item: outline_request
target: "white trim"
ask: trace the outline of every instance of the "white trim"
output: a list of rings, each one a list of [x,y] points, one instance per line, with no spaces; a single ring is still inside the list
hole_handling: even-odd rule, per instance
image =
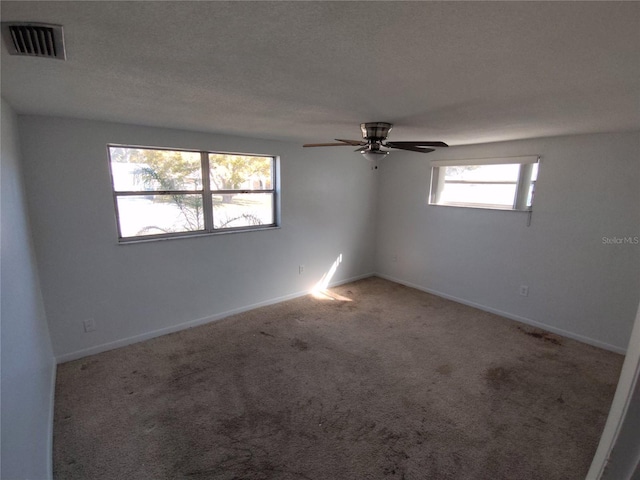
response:
[[[542,329],[571,339],[607,350],[624,355],[626,353],[626,349],[565,330],[521,316],[513,314],[497,309],[431,289],[387,275],[375,272],[375,276],[385,279],[450,300],[488,312],[496,314],[512,320]]]
[[[626,357],[623,364],[618,384],[607,420],[602,433],[598,447],[587,475],[586,480],[599,480],[603,475],[606,467],[610,460],[611,454],[624,424],[627,412],[640,376],[640,305],[639,305],[633,329],[631,334]],[[632,478],[636,478],[632,473]]]
[[[106,343],[64,354],[56,357],[56,362],[59,364],[140,342],[160,336],[205,324],[253,309],[278,303],[307,295],[311,292],[304,290],[233,309],[210,316],[194,320]],[[624,355],[626,353],[626,349],[568,331],[524,317],[463,299],[388,275],[377,272],[373,272],[330,283],[329,288],[370,277],[375,276],[432,294],[513,320],[539,328],[591,345]]]
[[[217,321],[227,317],[233,315],[257,308],[274,304],[311,294],[309,290],[306,290],[273,298],[252,304],[233,309],[210,316],[194,320],[129,337],[60,355],[55,358],[58,364],[74,360],[106,351],[133,344],[171,333]],[[330,283],[329,287],[333,287],[370,277],[376,275],[373,273],[369,273]]]
[[[234,234],[241,233],[270,230],[275,230],[283,228],[277,224],[275,225],[266,225],[251,227],[240,227],[233,229],[228,229],[218,230],[211,232],[202,231],[188,232],[181,232],[176,234],[172,234],[131,237],[126,237],[113,243],[116,245],[132,245],[144,243],[181,239]]]
[[[49,419],[48,421],[49,425],[47,451],[48,456],[47,475],[48,479],[53,479],[53,444],[54,426],[55,404],[55,392],[57,373],[57,365],[55,361],[52,363],[51,381],[49,399]]]
[[[526,156],[502,157],[497,158],[495,157],[476,159],[442,160],[435,160],[431,161],[431,167],[461,166],[472,165],[487,165],[510,164],[529,164],[538,163],[540,156],[538,155],[528,155]]]

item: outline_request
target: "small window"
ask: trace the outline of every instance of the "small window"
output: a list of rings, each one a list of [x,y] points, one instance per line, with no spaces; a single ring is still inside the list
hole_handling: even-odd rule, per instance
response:
[[[531,210],[535,191],[539,162],[539,157],[535,156],[522,157],[449,161],[432,161],[432,174],[429,204],[462,207],[526,211]]]
[[[114,199],[120,240],[124,241],[146,238],[169,237],[216,232],[246,230],[277,226],[276,175],[276,157],[266,156],[195,151],[159,149],[110,145],[109,152]]]

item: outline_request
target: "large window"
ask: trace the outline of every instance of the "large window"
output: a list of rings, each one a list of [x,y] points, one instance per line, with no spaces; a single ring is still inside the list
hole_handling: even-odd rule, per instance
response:
[[[432,177],[429,204],[436,205],[526,211],[531,209],[535,192],[535,186],[537,179],[539,157],[535,156],[520,157],[432,162]]]
[[[121,241],[149,238],[159,238],[228,231],[246,230],[277,226],[276,157],[268,156],[177,150],[109,145],[109,152],[113,189],[119,235]]]

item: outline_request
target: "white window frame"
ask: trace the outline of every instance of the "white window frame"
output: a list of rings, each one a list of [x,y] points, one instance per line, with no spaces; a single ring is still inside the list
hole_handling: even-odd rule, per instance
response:
[[[533,193],[535,197],[536,180],[531,181],[534,164],[540,164],[540,155],[529,155],[524,156],[492,158],[431,161],[431,180],[428,204],[436,206],[458,207],[510,211],[532,211],[533,197],[531,205],[527,205],[529,186],[533,184]],[[519,165],[519,174],[516,183],[516,191],[512,207],[479,203],[461,202],[450,202],[444,203],[440,199],[445,184],[444,171],[440,168],[449,167],[456,167],[480,165],[505,165],[503,164]],[[468,182],[471,183],[502,184],[515,182],[487,181],[489,182]]]
[[[119,243],[130,243],[208,235],[214,235],[280,228],[280,160],[279,156],[268,154],[229,152],[180,148],[159,147],[119,144],[109,143],[107,147],[107,155],[115,213],[117,231]],[[117,191],[115,187],[113,172],[111,168],[111,148],[121,148],[199,153],[200,155],[202,178],[202,190],[151,190]],[[200,230],[122,237],[118,204],[118,197],[149,195],[175,195],[177,194],[202,195],[204,228]],[[268,157],[272,159],[271,177],[272,181],[272,189],[241,190],[223,190],[211,189],[209,157],[210,154],[246,156],[255,157]],[[212,196],[228,194],[259,194],[262,193],[269,193],[273,195],[273,223],[249,226],[222,228],[214,228]]]

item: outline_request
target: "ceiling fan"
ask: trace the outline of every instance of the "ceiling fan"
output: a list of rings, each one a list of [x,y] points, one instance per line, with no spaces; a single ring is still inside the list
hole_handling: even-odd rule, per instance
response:
[[[360,152],[363,156],[369,160],[374,160],[385,157],[390,151],[382,149],[397,149],[423,153],[429,153],[436,149],[428,147],[449,147],[446,143],[438,141],[402,141],[392,142],[386,140],[389,133],[393,125],[385,122],[370,122],[360,124],[363,140],[355,140],[335,139],[337,143],[324,143],[304,144],[303,147],[344,146],[357,146],[356,152]]]

